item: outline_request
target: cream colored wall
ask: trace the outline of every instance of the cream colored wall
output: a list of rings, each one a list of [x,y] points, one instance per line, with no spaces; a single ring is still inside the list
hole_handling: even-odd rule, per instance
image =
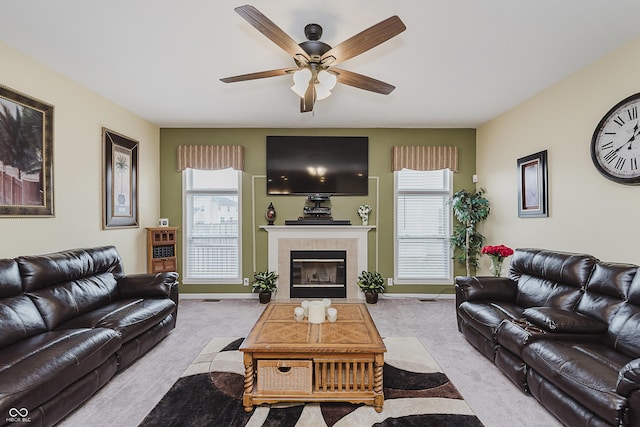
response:
[[[602,116],[620,100],[640,91],[640,37],[565,79],[531,99],[477,129],[477,172],[479,176],[478,187],[486,188],[491,204],[491,216],[481,229],[487,238],[487,244],[505,244],[512,247],[533,247],[590,253],[605,261],[640,263],[640,186],[624,186],[605,179],[594,167],[590,155],[590,141],[595,128]],[[522,219],[517,217],[517,159],[543,150],[548,150],[549,198],[549,218]]]
[[[156,225],[159,214],[160,199],[159,184],[159,127],[136,116],[0,42],[0,61],[2,65],[0,84],[50,104],[54,105],[54,218],[0,218],[0,233],[2,240],[0,247],[0,258],[9,258],[21,255],[46,253],[65,249],[113,244],[117,247],[124,261],[126,273],[146,272],[146,242],[143,227]],[[139,210],[140,228],[111,230],[105,231],[101,229],[101,194],[102,190],[101,169],[101,130],[103,126],[139,141]]]

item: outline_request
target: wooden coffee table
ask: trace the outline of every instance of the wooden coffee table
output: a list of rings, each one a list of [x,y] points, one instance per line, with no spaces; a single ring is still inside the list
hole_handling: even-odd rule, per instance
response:
[[[386,348],[367,309],[365,304],[332,304],[338,313],[338,320],[333,323],[311,324],[306,320],[297,323],[293,318],[294,308],[300,305],[295,303],[270,303],[266,308],[239,349],[244,355],[245,376],[244,383],[243,405],[246,412],[253,411],[253,405],[281,402],[346,402],[373,405],[376,412],[381,412],[384,400],[383,389],[383,367]]]

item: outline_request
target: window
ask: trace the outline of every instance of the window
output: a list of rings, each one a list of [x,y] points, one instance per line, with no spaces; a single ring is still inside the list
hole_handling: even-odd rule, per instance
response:
[[[448,202],[452,193],[452,182],[451,173],[448,169],[435,171],[416,171],[404,169],[394,172],[395,191],[395,281],[400,284],[448,283],[452,283],[453,269],[452,256],[449,239],[451,234],[451,213]]]
[[[241,172],[232,169],[216,170],[207,170],[185,169],[183,173],[183,204],[184,208],[183,219],[184,238],[183,265],[184,283],[223,283],[228,284],[241,283],[241,242],[240,229],[241,211],[239,201],[241,197]]]

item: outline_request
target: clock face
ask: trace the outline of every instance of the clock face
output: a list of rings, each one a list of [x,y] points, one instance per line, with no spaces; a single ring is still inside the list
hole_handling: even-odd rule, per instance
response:
[[[591,155],[595,166],[605,177],[619,183],[636,185],[640,183],[640,93],[626,98],[615,106],[605,115],[596,128],[592,138],[591,147]]]

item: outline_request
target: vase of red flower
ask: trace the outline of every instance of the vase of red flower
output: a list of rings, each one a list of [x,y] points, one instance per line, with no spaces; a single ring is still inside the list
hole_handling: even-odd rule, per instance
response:
[[[501,244],[496,246],[484,246],[481,251],[482,253],[487,255],[490,257],[491,261],[490,271],[496,278],[501,276],[504,259],[513,254],[513,249]]]

